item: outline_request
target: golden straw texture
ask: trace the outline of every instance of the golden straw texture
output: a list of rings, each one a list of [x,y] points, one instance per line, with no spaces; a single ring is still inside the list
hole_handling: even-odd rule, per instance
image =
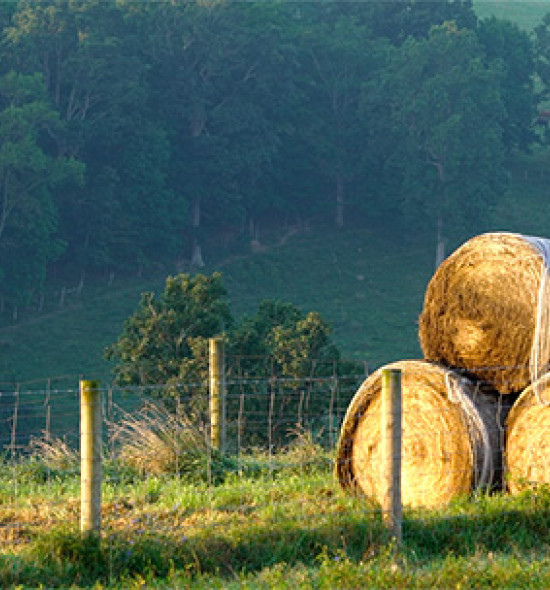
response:
[[[550,374],[546,374],[536,383],[525,389],[512,407],[507,419],[507,429],[505,463],[508,489],[512,493],[517,493],[523,490],[542,484],[550,484]]]
[[[443,262],[430,281],[425,296],[424,307],[419,319],[419,337],[422,350],[425,358],[451,367],[465,369],[477,378],[488,382],[502,394],[521,391],[530,383],[529,363],[537,321],[537,307],[543,258],[536,248],[521,235],[501,233],[479,235],[465,243]],[[547,365],[549,358],[538,358],[540,366]]]
[[[468,493],[473,487],[490,485],[493,479],[495,464],[499,443],[496,416],[496,404],[489,397],[479,393],[474,383],[440,365],[423,361],[399,361],[382,367],[365,380],[349,404],[341,429],[337,448],[335,472],[343,489],[362,491],[366,496],[380,500],[381,484],[379,476],[381,456],[380,432],[381,378],[383,369],[400,369],[402,389],[402,499],[404,505],[434,507],[446,505],[453,497]]]

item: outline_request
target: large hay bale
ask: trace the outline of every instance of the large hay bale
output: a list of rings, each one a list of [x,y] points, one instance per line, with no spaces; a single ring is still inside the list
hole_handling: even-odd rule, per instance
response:
[[[465,369],[479,379],[487,381],[502,394],[520,391],[546,370],[550,356],[549,339],[543,337],[549,309],[547,284],[547,262],[548,242],[540,238],[531,238],[517,234],[493,233],[475,237],[465,243],[443,262],[430,281],[425,296],[424,307],[419,319],[419,339],[425,359],[457,368]]]
[[[380,423],[382,379],[382,369],[400,369],[402,388],[402,500],[404,505],[432,507],[446,505],[453,497],[468,493],[472,488],[491,485],[494,481],[499,442],[499,434],[496,419],[497,405],[490,396],[480,393],[473,382],[440,365],[423,361],[399,361],[381,368],[367,378],[360,387],[350,403],[343,422],[337,447],[335,471],[342,488],[364,492],[366,496],[381,500],[381,482],[379,478],[381,458]]]
[[[510,410],[506,424],[507,428],[505,460],[506,479],[508,488],[511,493],[516,493],[543,484],[550,484],[550,374],[546,374],[534,384],[526,388],[521,394]]]

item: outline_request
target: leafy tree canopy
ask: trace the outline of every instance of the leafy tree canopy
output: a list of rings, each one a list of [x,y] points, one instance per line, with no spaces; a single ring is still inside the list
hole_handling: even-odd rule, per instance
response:
[[[193,356],[197,339],[205,341],[210,337],[222,334],[225,328],[231,325],[232,321],[228,304],[224,299],[226,292],[219,273],[215,273],[211,276],[182,274],[167,278],[164,291],[159,298],[152,292],[143,293],[137,311],[126,320],[123,331],[118,341],[106,350],[107,358],[117,361],[114,371],[116,384],[137,385],[166,383],[179,376],[182,360]]]
[[[482,218],[503,189],[503,157],[531,147],[535,102],[544,110],[550,84],[550,16],[543,20],[532,38],[509,22],[496,19],[477,21],[471,0],[249,2],[207,1],[137,2],[128,0],[18,0],[2,3],[0,10],[0,175],[4,201],[0,213],[0,272],[4,278],[4,299],[29,298],[40,289],[49,264],[55,261],[59,272],[137,271],[145,266],[185,261],[198,268],[222,240],[221,233],[247,233],[257,243],[261,228],[322,218],[342,227],[360,210],[372,218],[390,212],[405,219],[412,212],[432,225],[436,217],[458,227],[458,219]],[[83,179],[80,184],[68,183],[71,176]]]
[[[339,352],[330,339],[330,327],[315,311],[305,315],[291,303],[267,300],[261,303],[256,313],[245,317],[238,323],[232,319],[220,273],[214,273],[210,276],[182,274],[167,279],[164,292],[157,298],[152,292],[143,294],[137,311],[126,320],[123,331],[117,342],[106,349],[106,357],[114,361],[115,383],[123,385],[150,385],[171,383],[204,381],[206,376],[208,338],[222,335],[227,342],[229,371],[264,377],[274,370],[285,376],[300,378],[311,376],[312,361],[328,363],[339,359]],[[266,369],[265,362],[267,357],[276,364]]]
[[[382,117],[376,122],[392,135],[385,162],[388,182],[399,200],[398,209],[407,219],[426,224],[446,219],[448,229],[478,223],[505,188],[502,134],[506,113],[500,88],[504,73],[500,62],[485,63],[482,49],[474,32],[448,24],[433,28],[427,39],[416,40],[411,38],[392,54],[382,75],[382,86],[366,89],[364,100],[369,114],[377,107]]]
[[[506,115],[503,121],[503,142],[506,149],[510,153],[513,149],[528,150],[535,139],[530,125],[534,118],[535,100],[533,73],[535,67],[534,60],[534,51],[528,34],[512,22],[493,17],[480,22],[477,32],[478,38],[485,52],[485,59],[488,64],[499,63],[504,71],[500,85],[503,104],[506,111]]]
[[[64,248],[56,233],[57,225],[57,211],[55,203],[55,189],[67,183],[77,183],[82,179],[83,165],[72,158],[56,157],[49,152],[49,139],[53,133],[62,133],[63,124],[58,115],[48,102],[40,74],[27,75],[10,72],[0,78],[0,269],[3,280],[2,295],[15,302],[22,299],[22,295],[39,286],[45,277],[47,263],[57,258]]]

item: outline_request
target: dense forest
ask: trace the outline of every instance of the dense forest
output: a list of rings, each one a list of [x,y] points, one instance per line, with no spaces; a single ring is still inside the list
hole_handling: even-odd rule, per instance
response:
[[[8,310],[40,298],[48,274],[70,270],[81,275],[145,267],[161,260],[179,260],[188,268],[202,268],[204,240],[215,234],[228,241],[244,238],[258,244],[266,228],[324,218],[342,229],[360,217],[429,229],[441,240],[467,226],[471,232],[506,191],[508,158],[546,141],[546,103],[550,89],[550,18],[544,19],[531,35],[510,21],[494,18],[478,19],[469,0],[417,2],[280,1],[232,2],[220,0],[148,2],[129,0],[16,0],[0,3],[0,308]]]

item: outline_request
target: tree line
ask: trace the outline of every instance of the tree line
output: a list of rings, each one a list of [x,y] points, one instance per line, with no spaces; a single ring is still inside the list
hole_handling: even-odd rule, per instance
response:
[[[51,268],[75,268],[82,272],[134,267],[182,257],[198,268],[202,267],[204,238],[230,227],[257,239],[265,219],[279,221],[320,216],[343,228],[357,214],[447,231],[480,220],[506,189],[506,159],[546,137],[535,130],[536,108],[546,100],[550,87],[550,19],[545,19],[531,36],[506,20],[477,19],[470,0],[417,2],[279,1],[231,2],[222,0],[143,2],[128,0],[16,0],[0,3],[0,266],[2,304],[20,305],[39,294]]]

